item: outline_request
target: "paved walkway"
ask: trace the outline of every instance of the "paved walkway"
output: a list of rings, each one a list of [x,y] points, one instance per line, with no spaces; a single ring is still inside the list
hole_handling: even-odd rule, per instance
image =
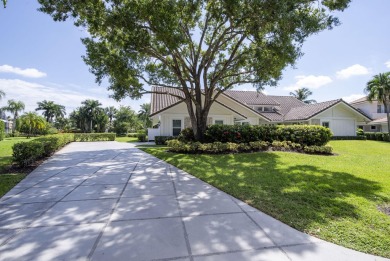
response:
[[[385,260],[334,245],[309,236],[295,230],[188,174],[160,160],[137,149],[131,144],[112,142],[97,142],[95,143],[72,143],[57,153],[33,172],[0,200],[0,260],[180,260],[212,261],[219,260],[361,260]]]

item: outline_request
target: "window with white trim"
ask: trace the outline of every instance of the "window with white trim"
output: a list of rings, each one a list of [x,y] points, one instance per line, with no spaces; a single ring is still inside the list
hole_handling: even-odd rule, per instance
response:
[[[382,113],[382,106],[381,105],[377,105],[377,113]]]
[[[372,130],[376,130],[377,128],[377,126],[373,125],[371,125],[370,128]]]
[[[224,121],[222,120],[215,120],[214,124],[219,125],[223,125],[224,123]]]
[[[322,126],[328,128],[330,127],[330,124],[327,120],[326,122],[322,122]]]
[[[176,119],[175,118],[172,122],[172,136],[178,136],[180,133],[182,129],[182,120]]]

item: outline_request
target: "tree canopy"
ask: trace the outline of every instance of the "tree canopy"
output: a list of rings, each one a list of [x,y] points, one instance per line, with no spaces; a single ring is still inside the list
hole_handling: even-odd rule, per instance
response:
[[[238,1],[234,0],[164,0],[160,1],[146,0],[130,0],[126,1],[108,0],[81,1],[77,0],[38,0],[41,5],[40,11],[50,14],[55,21],[63,21],[72,16],[76,26],[86,27],[91,36],[82,40],[87,50],[84,60],[89,66],[98,83],[102,83],[103,79],[108,78],[109,88],[114,92],[113,97],[118,100],[128,96],[136,99],[149,92],[149,85],[177,88],[183,92],[184,98],[176,96],[185,102],[196,137],[201,140],[205,130],[210,107],[221,93],[237,85],[250,83],[260,91],[266,85],[275,86],[286,66],[291,65],[302,55],[301,46],[308,36],[339,24],[338,19],[331,15],[332,11],[345,9],[351,0],[265,0],[261,1],[245,0]]]
[[[367,94],[367,98],[370,102],[375,100],[379,102],[383,103],[387,117],[388,131],[390,135],[390,72],[385,72],[387,73],[381,73],[377,75],[374,76],[373,79],[368,82],[366,86],[365,91]]]

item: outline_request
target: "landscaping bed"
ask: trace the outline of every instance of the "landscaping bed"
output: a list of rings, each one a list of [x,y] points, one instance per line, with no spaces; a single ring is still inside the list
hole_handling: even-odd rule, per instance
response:
[[[216,155],[198,154],[182,154],[167,152],[167,148],[142,148],[147,152],[178,167],[266,213],[299,230],[328,241],[360,251],[389,258],[390,254],[390,217],[387,213],[387,209],[390,203],[390,177],[388,173],[390,168],[390,144],[386,142],[357,140],[359,141],[331,141],[330,144],[339,156],[335,157],[326,157],[319,155],[279,152],[260,152]]]

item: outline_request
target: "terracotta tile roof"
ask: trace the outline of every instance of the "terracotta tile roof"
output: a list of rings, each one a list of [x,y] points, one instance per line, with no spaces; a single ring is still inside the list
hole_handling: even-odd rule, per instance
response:
[[[260,92],[252,91],[240,91],[228,90],[223,93],[227,95],[234,99],[239,101],[244,104],[249,105],[279,105],[275,100],[264,94]]]
[[[307,120],[329,108],[341,102],[345,104],[367,118],[370,119],[367,115],[340,99],[313,104],[306,104],[292,96],[268,96],[262,93],[259,93],[255,91],[235,91],[231,90],[224,93],[224,94],[243,106],[249,109],[272,122],[297,121]],[[160,94],[163,93],[171,93],[178,96],[185,97],[182,91],[174,88],[152,87],[152,91],[157,91],[159,94],[152,93],[151,104],[151,116],[170,108],[182,102],[179,98],[166,94]],[[274,112],[258,112],[251,107],[254,105],[270,105],[276,108]],[[237,114],[239,113],[228,107]]]
[[[325,110],[342,101],[341,99],[337,99],[339,100],[334,100],[313,104],[308,104],[298,107],[293,108],[285,115],[284,119],[285,121],[304,120],[310,119],[312,117]]]
[[[152,116],[157,113],[167,109],[181,102],[179,98],[173,96],[168,94],[162,94],[152,93],[151,98],[151,112],[150,116]],[[184,98],[184,93],[180,90],[175,88],[161,87],[157,87],[153,86],[151,91],[162,93],[172,93],[172,94],[180,96]]]

